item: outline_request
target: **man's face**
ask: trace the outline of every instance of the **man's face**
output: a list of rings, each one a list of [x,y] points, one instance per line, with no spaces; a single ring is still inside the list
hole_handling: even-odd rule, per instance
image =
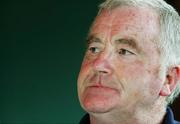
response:
[[[160,65],[160,54],[157,47],[155,43],[158,39],[159,32],[159,28],[158,17],[156,13],[150,9],[141,9],[126,7],[120,7],[122,8],[117,8],[110,11],[104,10],[101,13],[96,19],[91,29],[88,39],[88,48],[82,64],[82,65],[78,80],[78,93],[81,105],[86,111],[96,113],[103,113],[111,111],[124,111],[128,110],[130,111],[134,108],[149,106],[153,104],[159,97],[159,93],[163,85],[164,79],[160,77],[161,66]]]

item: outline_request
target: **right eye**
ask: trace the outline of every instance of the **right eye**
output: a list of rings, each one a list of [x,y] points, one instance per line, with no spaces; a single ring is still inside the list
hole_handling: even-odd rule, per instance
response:
[[[94,54],[101,52],[99,51],[101,50],[97,47],[89,47],[88,51],[89,51]]]

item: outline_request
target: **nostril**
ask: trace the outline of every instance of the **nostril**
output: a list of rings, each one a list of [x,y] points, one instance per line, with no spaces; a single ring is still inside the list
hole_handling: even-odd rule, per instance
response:
[[[109,73],[106,71],[99,71],[99,73],[105,74]]]

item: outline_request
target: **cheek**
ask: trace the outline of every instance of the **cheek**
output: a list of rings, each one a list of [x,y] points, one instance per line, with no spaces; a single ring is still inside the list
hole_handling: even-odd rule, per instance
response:
[[[125,62],[121,62],[121,64],[117,63],[115,64],[117,65],[116,68],[116,72],[118,75],[118,77],[127,79],[132,80],[138,79],[140,76],[142,79],[142,76],[141,76],[144,72],[145,71],[144,68],[143,63],[138,61],[131,63]]]
[[[131,86],[138,89],[143,88],[144,88],[153,94],[154,93],[154,89],[156,89],[156,92],[158,92],[161,86],[161,84],[162,80],[160,79],[158,75],[159,71],[156,69],[150,68],[148,71],[147,67],[141,62],[137,61],[135,62],[132,63],[134,64],[129,64],[129,63],[121,65],[119,64],[117,67],[116,73],[118,77],[119,78],[125,80],[126,83],[127,81],[127,84],[124,84],[125,86],[130,88],[130,84],[132,84]],[[150,90],[153,89],[152,91]]]
[[[81,67],[80,71],[80,75],[83,75],[89,72],[89,68],[90,69],[92,64],[91,63],[89,60],[85,59],[84,59],[82,64]]]
[[[150,95],[154,96],[155,95],[159,95],[161,89],[163,85],[163,80],[161,78],[155,77],[154,78],[152,77],[149,83],[151,83],[149,85],[150,89],[149,87],[150,91]]]
[[[90,71],[91,65],[88,61],[84,60],[83,59],[83,63],[82,63],[78,78],[78,88],[79,88],[83,87],[83,83],[88,76]]]
[[[140,95],[142,93],[139,93],[143,90],[144,86],[145,81],[146,83],[147,78],[145,72],[146,74],[143,64],[140,62],[134,62],[130,64],[129,63],[121,65],[119,64],[117,67],[117,68],[116,72],[115,72],[119,80],[120,80],[124,83],[121,85],[123,85],[125,92],[127,92],[128,93],[130,97],[135,97]]]
[[[161,65],[151,65],[147,71],[147,75],[149,75],[149,81],[148,85],[149,83],[150,95],[155,95],[159,94],[160,91],[164,81],[164,77],[163,79],[164,76],[162,74]]]

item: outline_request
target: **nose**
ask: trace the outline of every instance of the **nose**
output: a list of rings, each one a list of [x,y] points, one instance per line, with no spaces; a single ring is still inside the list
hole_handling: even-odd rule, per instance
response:
[[[93,64],[93,68],[95,72],[100,74],[103,75],[110,75],[112,73],[111,60],[111,55],[107,53],[103,52],[100,54],[98,55],[100,56],[96,56],[98,57],[94,60]]]

